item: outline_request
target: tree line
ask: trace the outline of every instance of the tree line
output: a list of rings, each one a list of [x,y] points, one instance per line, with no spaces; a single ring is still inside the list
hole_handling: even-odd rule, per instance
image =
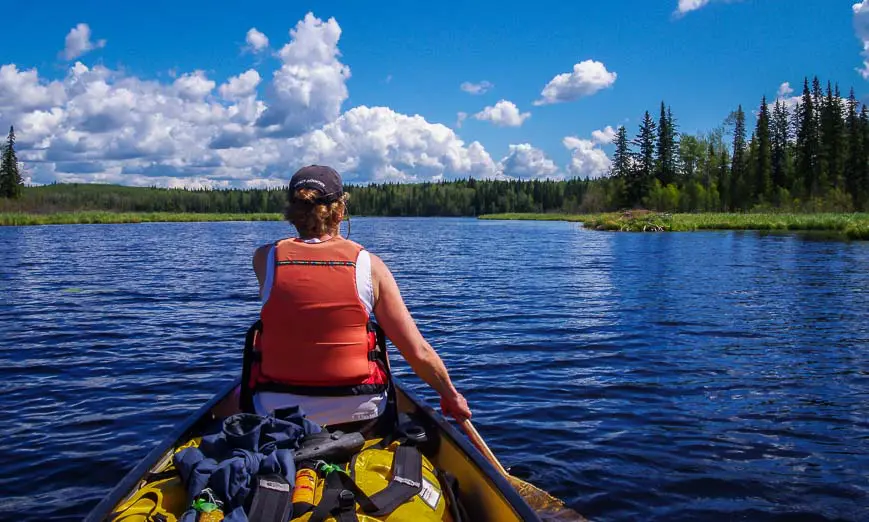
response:
[[[669,107],[662,101],[657,120],[646,111],[635,139],[629,140],[625,127],[620,127],[614,140],[615,148],[611,173],[612,181],[621,186],[612,191],[617,199],[609,202],[611,206],[642,207],[660,210],[707,211],[713,210],[738,211],[775,208],[804,211],[838,211],[869,210],[869,108],[856,100],[853,89],[846,100],[841,97],[839,87],[828,82],[825,91],[816,76],[811,82],[806,77],[799,101],[791,105],[788,100],[777,99],[772,105],[763,97],[756,113],[756,123],[749,139],[745,111],[740,105],[720,127],[707,134],[677,136],[677,123]]]
[[[349,210],[352,215],[382,216],[474,216],[487,213],[518,212],[584,211],[583,201],[594,181],[576,179],[567,181],[502,181],[463,179],[433,183],[406,184],[390,183],[361,186],[347,185],[344,190],[349,193]],[[264,213],[281,213],[287,202],[287,187],[267,189],[172,189],[94,184],[52,184],[44,186],[24,188],[22,198],[17,201],[0,201],[0,211],[45,212],[102,210],[126,212]]]

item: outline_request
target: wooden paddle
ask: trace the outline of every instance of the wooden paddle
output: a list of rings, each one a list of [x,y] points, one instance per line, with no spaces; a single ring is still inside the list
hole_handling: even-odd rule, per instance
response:
[[[537,513],[543,521],[567,521],[588,522],[585,518],[575,511],[569,508],[560,500],[531,484],[511,475],[501,464],[469,420],[465,420],[460,424],[470,440],[481,453],[508,481]]]

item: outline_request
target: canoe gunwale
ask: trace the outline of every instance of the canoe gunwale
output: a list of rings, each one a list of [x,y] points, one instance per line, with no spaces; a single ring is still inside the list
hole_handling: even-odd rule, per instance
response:
[[[200,421],[241,382],[240,377],[233,380],[231,384],[224,385],[213,397],[176,427],[133,468],[123,478],[91,511],[83,522],[101,522],[125,497],[129,495],[140,480],[162,459],[165,454],[177,444],[180,439],[197,426]]]
[[[138,483],[160,460],[201,422],[210,413],[212,409],[227,397],[241,382],[240,377],[226,384],[207,402],[176,427],[133,468],[122,479],[89,513],[83,522],[102,522],[122,500],[129,496]],[[449,438],[461,451],[485,476],[491,482],[513,509],[519,518],[526,521],[540,521],[539,516],[512,486],[479,451],[442,416],[417,395],[402,384],[400,380],[393,376],[395,386],[415,407],[426,415],[437,427],[441,435]]]

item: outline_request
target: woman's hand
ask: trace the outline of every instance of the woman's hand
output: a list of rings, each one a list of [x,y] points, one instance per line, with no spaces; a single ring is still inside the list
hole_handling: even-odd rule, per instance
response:
[[[470,419],[472,415],[472,413],[465,398],[460,393],[456,392],[454,393],[456,394],[448,396],[441,396],[441,407],[443,414],[453,417],[456,421],[460,423]]]

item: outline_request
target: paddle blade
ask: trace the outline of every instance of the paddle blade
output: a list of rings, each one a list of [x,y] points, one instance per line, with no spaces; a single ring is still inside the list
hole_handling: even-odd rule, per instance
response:
[[[510,483],[538,515],[545,522],[556,522],[565,521],[586,522],[588,520],[575,511],[569,508],[560,500],[554,497],[548,493],[527,482],[510,475],[507,478]]]

